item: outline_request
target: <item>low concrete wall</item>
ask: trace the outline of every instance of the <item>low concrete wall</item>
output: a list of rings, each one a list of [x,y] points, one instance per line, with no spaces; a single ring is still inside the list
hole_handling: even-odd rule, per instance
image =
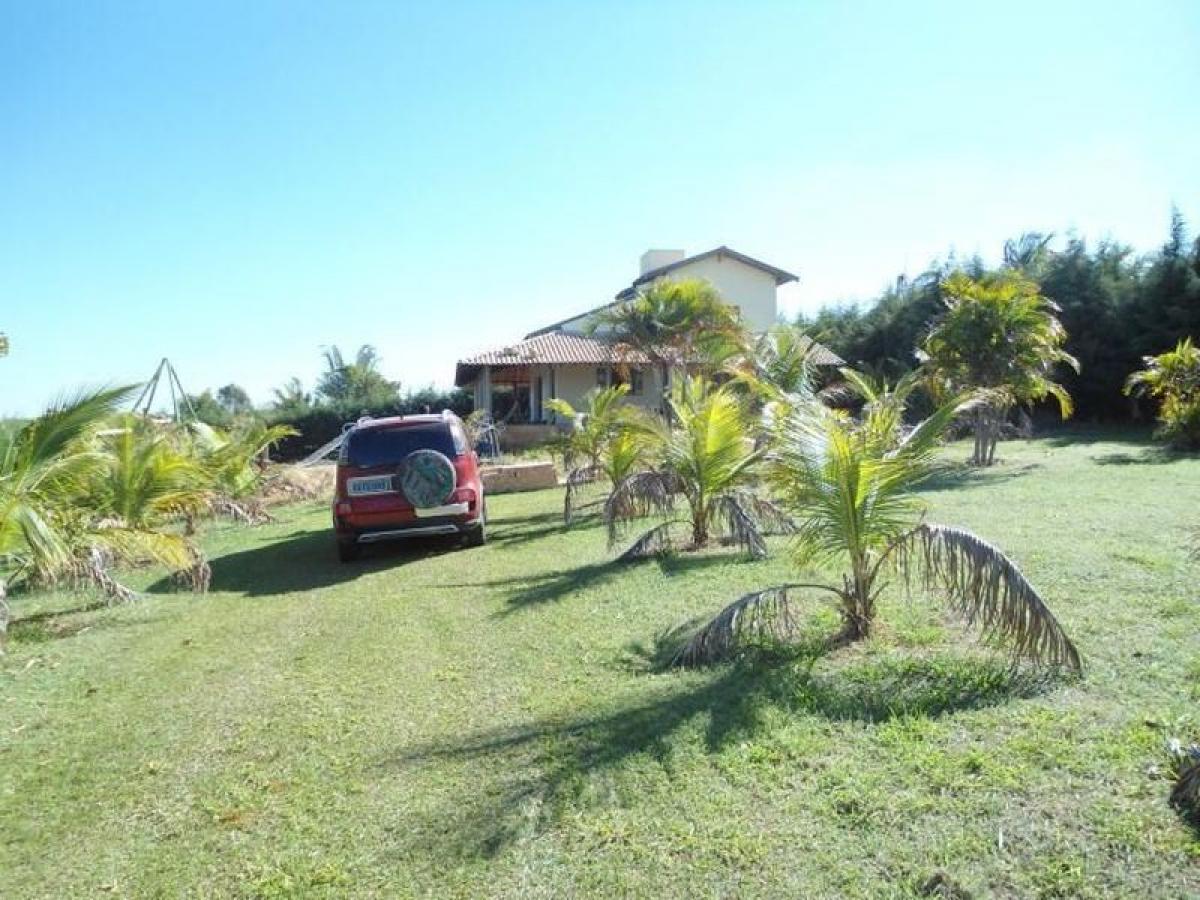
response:
[[[565,430],[565,426],[560,426],[549,424],[508,424],[503,427],[500,437],[501,450],[522,450],[545,442]]]
[[[536,490],[557,486],[558,482],[556,470],[552,462],[528,462],[493,466],[489,465],[482,468],[481,473],[485,492],[498,494],[503,493]]]

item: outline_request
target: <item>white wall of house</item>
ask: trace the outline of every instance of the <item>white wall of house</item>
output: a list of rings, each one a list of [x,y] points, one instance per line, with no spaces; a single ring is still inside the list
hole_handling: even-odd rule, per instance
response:
[[[773,275],[724,255],[714,255],[688,264],[673,271],[664,277],[673,280],[697,278],[706,280],[718,290],[725,302],[738,308],[751,331],[757,333],[765,332],[777,323],[777,287]],[[562,331],[582,334],[591,318],[591,314],[585,314],[561,324]],[[649,251],[667,253],[679,251]]]
[[[587,365],[555,365],[555,386],[556,396],[565,400],[577,409],[585,405],[585,397],[587,393],[598,386],[597,366]],[[643,389],[640,395],[627,394],[627,402],[634,404],[649,410],[657,410],[661,404],[663,389],[661,373],[652,367],[643,368]]]
[[[737,307],[750,330],[757,333],[766,331],[777,322],[776,278],[766,272],[726,256],[716,255],[701,259],[672,271],[668,277],[675,280],[693,278],[701,278],[712,284],[720,293],[725,302]]]

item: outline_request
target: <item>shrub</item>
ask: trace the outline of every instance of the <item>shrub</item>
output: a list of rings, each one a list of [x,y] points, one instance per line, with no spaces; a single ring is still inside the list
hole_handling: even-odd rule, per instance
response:
[[[280,440],[272,454],[279,461],[294,461],[306,457],[342,432],[344,425],[365,416],[378,417],[415,414],[428,410],[435,413],[448,409],[460,416],[470,414],[473,404],[470,394],[458,388],[445,393],[430,387],[406,395],[386,404],[368,408],[336,404],[319,404],[304,410],[278,410],[268,415],[270,424],[290,426],[297,434]]]
[[[1200,449],[1200,349],[1194,346],[1190,337],[1179,342],[1174,350],[1144,358],[1145,368],[1131,374],[1127,381],[1125,390],[1127,394],[1147,395],[1160,401],[1157,436],[1179,449]]]

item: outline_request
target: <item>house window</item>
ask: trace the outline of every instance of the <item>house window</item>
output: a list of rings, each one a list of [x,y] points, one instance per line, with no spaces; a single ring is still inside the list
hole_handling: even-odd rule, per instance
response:
[[[623,384],[628,384],[630,396],[639,396],[643,394],[644,386],[643,373],[641,369],[610,367],[600,367],[596,369],[597,385],[602,388],[613,387]]]

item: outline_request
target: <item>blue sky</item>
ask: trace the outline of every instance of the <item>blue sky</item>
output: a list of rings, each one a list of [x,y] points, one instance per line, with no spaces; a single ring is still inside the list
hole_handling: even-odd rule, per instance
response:
[[[11,356],[0,362],[0,414],[31,412],[59,391],[79,385],[144,380],[162,355],[171,357],[190,391],[237,381],[261,401],[291,375],[313,383],[323,345],[377,345],[387,373],[412,387],[452,381],[454,359],[607,300],[631,280],[641,251],[656,245],[698,252],[723,243],[802,275],[781,294],[786,313],[870,296],[900,271],[917,272],[948,249],[994,257],[1003,239],[1028,228],[1115,237],[1147,251],[1164,241],[1171,202],[1200,226],[1200,3],[945,4],[467,3],[4,3],[0,4],[0,327],[12,340]]]

